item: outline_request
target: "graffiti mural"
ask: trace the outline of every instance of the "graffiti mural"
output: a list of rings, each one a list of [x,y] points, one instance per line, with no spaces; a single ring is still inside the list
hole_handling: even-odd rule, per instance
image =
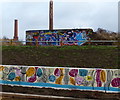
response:
[[[16,85],[20,85],[38,87],[45,87],[58,88],[71,89],[90,90],[104,91],[111,92],[119,92],[120,90],[120,70],[116,69],[102,69],[78,68],[73,68],[55,67],[51,67],[33,66],[16,66],[8,65],[10,66],[1,65],[0,68],[0,84]]]
[[[26,41],[30,41],[32,42],[27,42],[28,45],[34,45],[37,43],[34,41],[39,41],[37,42],[38,44],[39,45],[54,45],[58,46],[65,45],[81,45],[85,43],[85,40],[89,39],[88,38],[88,34],[92,33],[94,31],[91,29],[73,29],[69,30],[51,30],[53,31],[45,30],[34,30],[26,31]]]

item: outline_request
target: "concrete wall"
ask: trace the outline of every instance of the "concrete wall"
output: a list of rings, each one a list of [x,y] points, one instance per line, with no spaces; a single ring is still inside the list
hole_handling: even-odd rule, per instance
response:
[[[58,45],[56,46],[63,45],[81,45],[86,42],[77,42],[79,41],[83,41],[87,39],[88,37],[87,35],[93,32],[93,30],[91,29],[69,29],[67,30],[51,30],[53,31],[47,30],[34,30],[26,31],[26,41],[37,41],[35,40],[40,41],[47,41],[45,42],[38,42],[39,45]],[[35,45],[35,42],[31,43],[33,42],[27,42],[27,44],[31,45]],[[71,41],[76,41],[74,42],[69,42]],[[62,41],[63,43],[60,42]]]
[[[107,92],[119,92],[120,90],[120,70],[116,69],[104,69],[86,68],[77,68],[59,67],[52,67],[34,66],[25,66],[5,65],[1,65],[0,68],[0,84],[18,85],[32,87],[30,86],[37,87],[48,87],[55,88],[72,89],[87,90],[91,90]]]

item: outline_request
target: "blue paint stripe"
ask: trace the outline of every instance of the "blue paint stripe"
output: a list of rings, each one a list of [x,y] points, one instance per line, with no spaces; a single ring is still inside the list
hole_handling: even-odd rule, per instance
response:
[[[0,80],[0,84],[5,84],[9,85],[7,84],[12,85],[16,85],[27,86],[40,87],[48,87],[52,88],[50,87],[54,88],[58,88],[71,89],[84,90],[92,90],[105,91],[119,92],[120,92],[120,88],[108,87],[110,88],[106,87],[96,87],[82,86],[68,85],[61,85],[57,84],[45,83],[37,83],[23,82],[19,81],[21,82],[17,81],[10,81]]]

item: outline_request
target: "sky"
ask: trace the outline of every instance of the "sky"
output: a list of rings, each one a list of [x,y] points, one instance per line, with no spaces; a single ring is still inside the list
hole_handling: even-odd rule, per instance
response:
[[[117,32],[118,30],[118,1],[120,0],[53,0],[54,2],[54,29],[66,29],[85,28],[91,28],[95,31],[99,28],[101,28],[106,29],[110,31]],[[49,28],[49,1],[51,0],[1,0],[0,3],[0,9],[2,12],[0,11],[0,21],[1,19],[2,23],[0,23],[0,33],[2,33],[0,36],[1,39],[4,35],[5,36],[9,38],[13,38],[14,32],[14,20],[17,19],[19,24],[19,39],[21,40],[25,40],[25,32],[28,30],[48,30]]]

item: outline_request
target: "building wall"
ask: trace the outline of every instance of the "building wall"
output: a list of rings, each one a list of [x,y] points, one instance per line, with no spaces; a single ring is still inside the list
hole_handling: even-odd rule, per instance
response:
[[[70,89],[89,90],[103,91],[112,92],[119,92],[120,90],[120,76],[119,74],[120,70],[116,69],[104,69],[86,68],[80,68],[56,67],[52,67],[34,66],[25,66],[5,65],[1,65],[0,68],[0,84],[12,85],[16,85],[32,87],[44,87],[59,88]]]
[[[55,30],[51,31],[47,30],[36,30],[26,31],[26,41],[37,41],[35,40],[39,41],[43,41],[42,42],[38,42],[39,45],[83,45],[81,44],[85,43],[85,39],[86,41],[88,37],[87,35],[93,31],[90,29],[72,29],[70,30]],[[33,45],[37,44],[34,42],[27,42],[27,44]],[[77,42],[79,41],[83,41],[84,42]],[[75,42],[70,42],[73,41]]]

